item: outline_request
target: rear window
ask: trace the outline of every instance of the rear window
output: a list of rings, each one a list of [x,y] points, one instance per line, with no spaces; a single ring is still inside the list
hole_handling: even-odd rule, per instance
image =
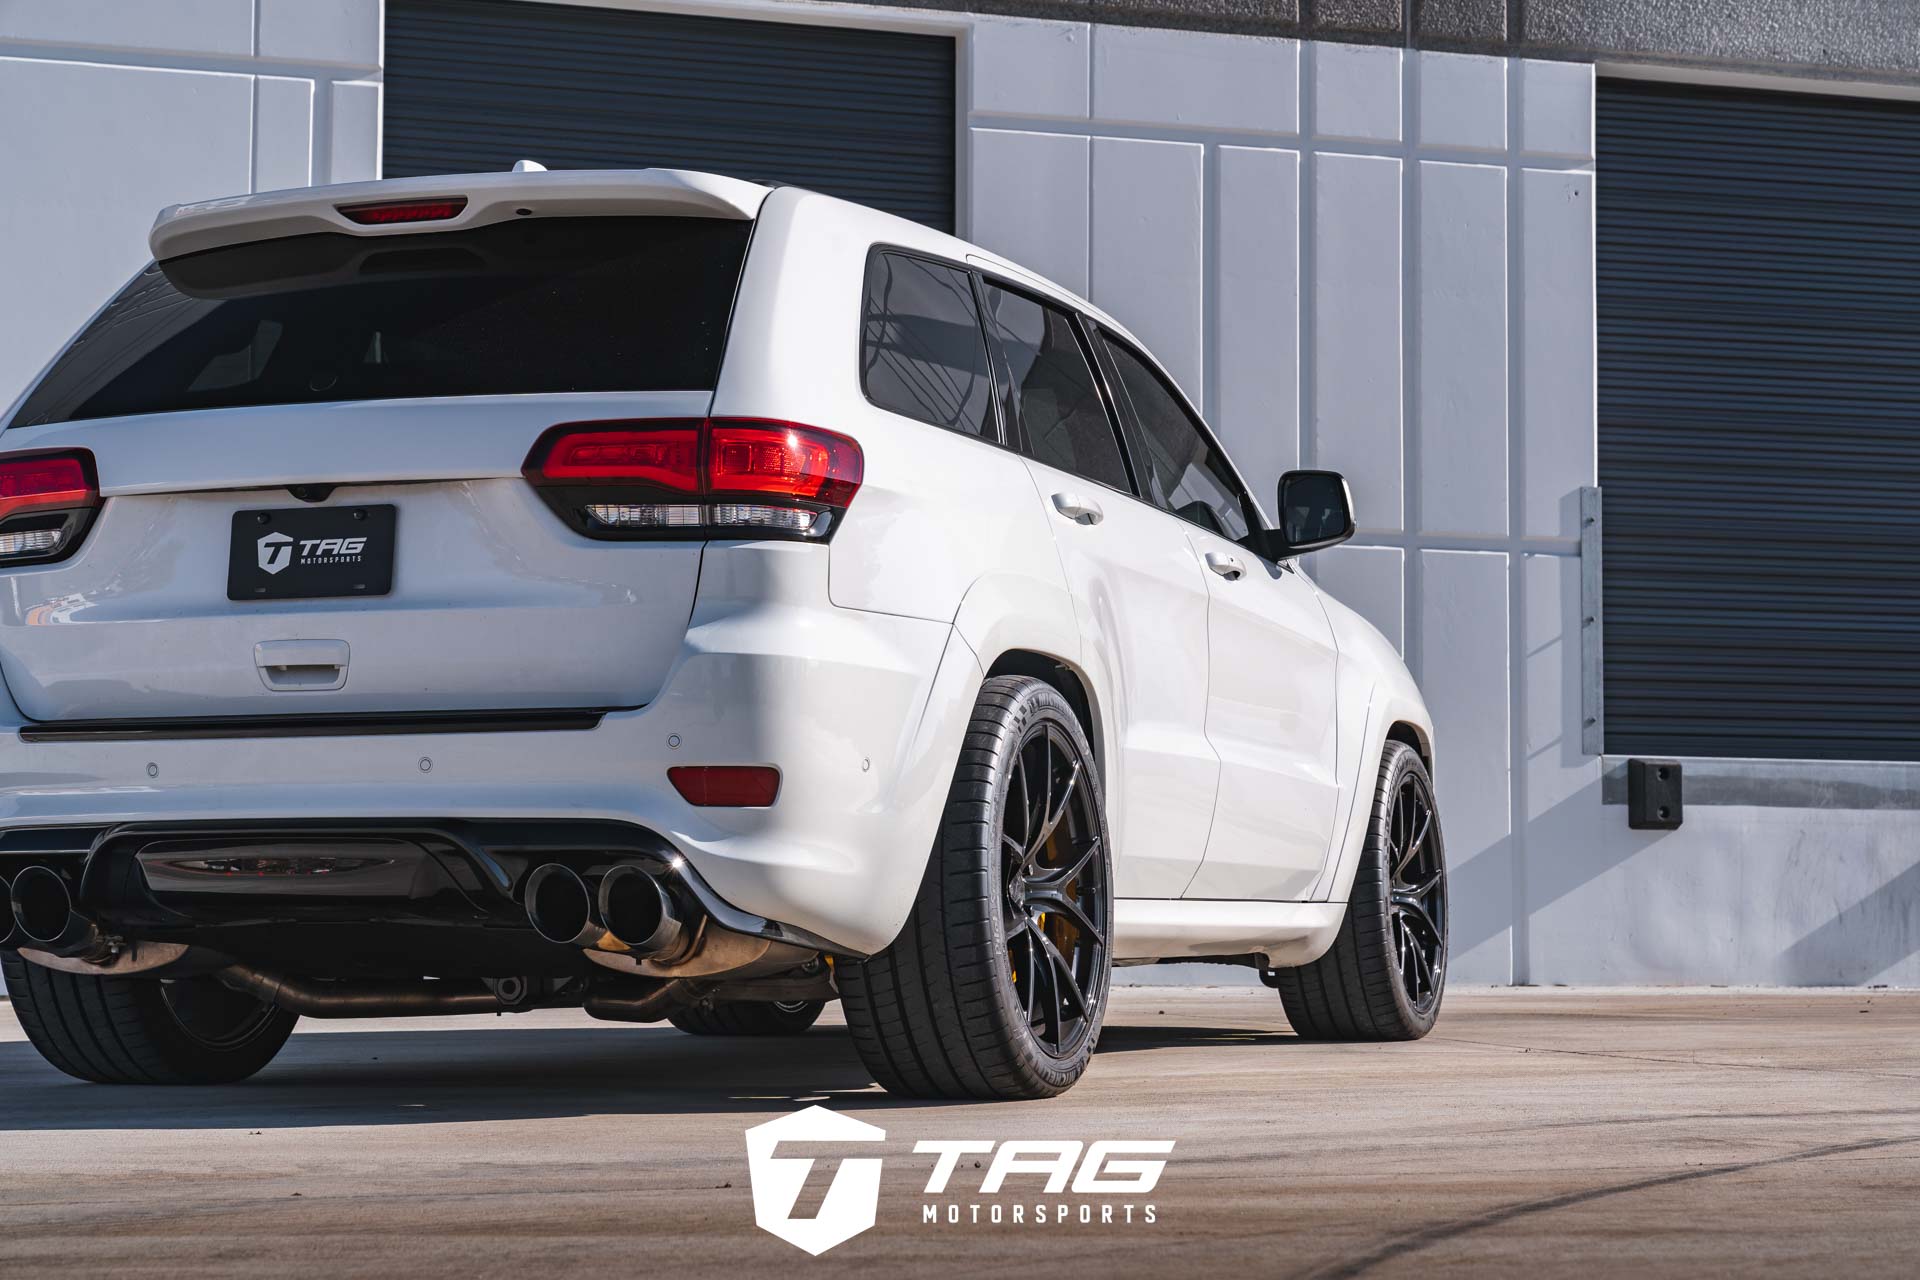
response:
[[[225,407],[461,395],[712,389],[751,224],[737,220],[648,217],[523,220],[469,230],[374,239],[329,233],[235,245],[150,265],[92,322],[28,397],[10,425]]]

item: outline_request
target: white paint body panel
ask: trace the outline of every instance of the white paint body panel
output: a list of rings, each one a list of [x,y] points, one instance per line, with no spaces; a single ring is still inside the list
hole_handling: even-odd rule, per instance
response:
[[[1138,499],[874,407],[859,387],[860,306],[868,251],[889,244],[977,265],[1127,332],[1084,300],[981,249],[876,212],[789,187],[752,198],[694,176],[600,176],[598,191],[631,190],[633,212],[659,212],[657,188],[723,191],[757,218],[717,388],[708,394],[490,397],[221,411],[48,425],[5,439],[14,449],[85,447],[97,456],[107,506],[80,554],[63,563],[1,575],[0,654],[12,693],[6,720],[217,715],[308,709],[382,712],[620,705],[591,731],[229,741],[31,744],[0,737],[0,825],[256,817],[504,816],[617,818],[664,834],[724,900],[861,954],[891,942],[917,892],[978,687],[1014,651],[1058,661],[1083,681],[1110,809],[1121,920],[1119,959],[1252,951],[1294,964],[1330,942],[1346,889],[1333,853],[1353,840],[1339,803],[1367,785],[1388,725],[1360,710],[1381,688],[1412,688],[1393,650],[1368,639],[1334,657],[1339,634],[1306,579],[1260,567],[1261,579],[1223,583],[1205,568],[1208,553],[1256,558]],[[517,473],[530,445],[556,421],[707,414],[805,421],[853,436],[864,450],[864,483],[830,543],[596,543],[568,532]],[[223,599],[231,512],[288,500],[279,484],[351,480],[322,505],[393,500],[401,509],[401,552],[391,597],[247,607]],[[335,191],[169,214],[156,237],[275,235],[344,201]],[[693,809],[665,781],[676,763],[769,763],[783,771],[780,800],[767,809]],[[256,645],[352,652],[341,687],[273,691],[257,678]],[[542,206],[545,183],[564,196],[577,181],[535,173],[512,175],[512,201]],[[1416,694],[1396,707],[1430,734]],[[1097,523],[1061,510],[1093,504]]]

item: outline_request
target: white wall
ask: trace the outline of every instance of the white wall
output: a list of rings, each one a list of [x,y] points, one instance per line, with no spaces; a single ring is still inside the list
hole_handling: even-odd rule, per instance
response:
[[[379,0],[0,0],[0,407],[11,401],[80,324],[147,260],[144,235],[165,204],[326,181],[377,177],[382,26]]]
[[[1598,765],[1563,761],[1554,747],[1574,726],[1531,705],[1517,654],[1533,654],[1534,674],[1563,641],[1560,586],[1578,582],[1577,489],[1594,481],[1592,69],[1587,66],[1108,26],[981,21],[973,40],[968,218],[972,237],[1079,287],[1144,337],[1200,403],[1266,499],[1280,471],[1298,464],[1332,466],[1350,475],[1363,531],[1353,544],[1309,562],[1319,579],[1403,646],[1437,717],[1449,855],[1456,868],[1456,977],[1505,982],[1515,977],[1514,930],[1530,806],[1598,782]]]

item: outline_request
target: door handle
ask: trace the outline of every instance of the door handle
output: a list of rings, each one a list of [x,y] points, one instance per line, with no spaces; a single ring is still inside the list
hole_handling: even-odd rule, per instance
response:
[[[1090,497],[1064,492],[1051,495],[1052,504],[1061,515],[1078,523],[1088,525],[1098,524],[1103,518],[1104,513],[1099,504]]]
[[[1208,568],[1220,576],[1230,581],[1239,579],[1244,574],[1244,566],[1238,558],[1219,552],[1210,551],[1205,554],[1204,558]]]
[[[337,640],[285,640],[261,642],[255,645],[256,666],[266,687],[276,691],[322,691],[342,688],[346,682],[350,651],[348,642]]]

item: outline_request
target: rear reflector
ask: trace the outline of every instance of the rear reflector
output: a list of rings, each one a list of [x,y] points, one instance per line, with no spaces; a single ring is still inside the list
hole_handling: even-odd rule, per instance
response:
[[[779,789],[780,775],[776,768],[764,766],[681,766],[668,769],[669,779],[682,798],[692,805],[703,807],[767,807],[773,804]]]
[[[468,203],[464,196],[431,200],[337,206],[337,211],[355,224],[369,225],[408,224],[452,219],[462,211]]]

